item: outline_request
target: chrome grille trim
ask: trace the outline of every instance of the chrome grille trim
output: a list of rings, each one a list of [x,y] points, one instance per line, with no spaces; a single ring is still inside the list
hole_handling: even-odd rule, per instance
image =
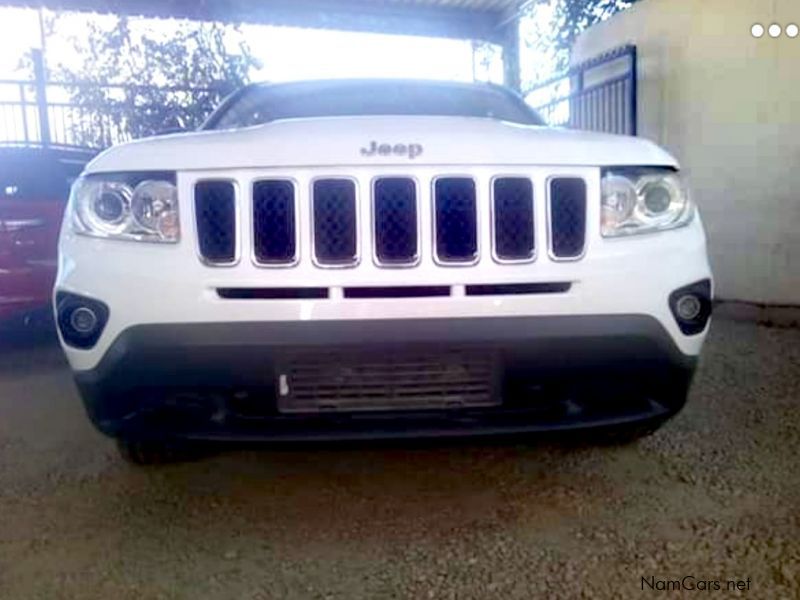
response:
[[[535,262],[543,257],[550,262],[569,262],[583,259],[594,236],[592,227],[596,211],[595,175],[586,168],[556,169],[513,167],[493,169],[486,167],[453,171],[424,167],[415,176],[400,168],[334,170],[316,176],[299,171],[296,175],[271,169],[252,174],[246,171],[218,177],[213,171],[186,177],[181,193],[190,196],[186,202],[194,233],[193,248],[201,263],[215,269],[239,265],[241,253],[250,252],[250,265],[261,268],[296,268],[300,271],[317,268],[328,269],[353,268],[359,265],[364,252],[373,254],[370,269],[412,268],[419,266],[464,267],[479,264],[484,255],[492,256],[487,262],[511,266]],[[416,243],[413,260],[395,262],[386,260],[380,246],[376,187],[381,180],[405,180],[413,183]],[[256,212],[258,183],[285,182],[293,186],[294,252],[291,261],[267,261],[258,253]],[[316,183],[326,181],[349,181],[351,198],[349,205],[353,210],[346,232],[356,232],[348,248],[355,249],[353,256],[341,261],[328,259],[316,246],[314,200]],[[233,257],[205,256],[198,211],[203,209],[196,196],[206,183],[223,183],[232,187],[233,211],[223,218],[228,231],[234,231]],[[455,233],[452,247],[458,252],[465,249],[465,239],[475,252],[467,258],[442,256],[442,245],[437,238],[437,224],[441,214],[437,209],[437,183],[445,179],[468,179],[475,194],[453,211],[454,227],[473,227],[465,237]],[[413,246],[412,241],[406,242],[403,237],[412,228],[401,212],[410,210],[410,191],[401,187],[394,208],[399,225],[395,232],[395,256],[407,256]],[[513,226],[511,215],[519,213],[527,223],[530,218],[520,207],[521,197],[531,194],[533,252],[527,258],[507,258],[514,253],[522,254],[531,243],[531,238]],[[283,211],[287,201],[285,195],[278,202],[278,213],[266,218],[280,234],[268,255],[277,256],[284,247],[287,217]],[[519,182],[512,184],[503,228],[499,224],[497,181],[519,179],[530,183],[530,192]],[[559,217],[555,195],[560,191],[574,209]],[[473,212],[465,219],[457,212],[464,209],[464,203],[469,201]],[[566,228],[566,238],[557,243],[559,223]],[[504,243],[498,240],[504,226],[509,239]],[[576,185],[554,185],[565,180],[574,180]],[[460,192],[457,184],[452,196],[458,198]],[[576,225],[584,229],[576,236]],[[230,216],[234,224],[230,230]]]

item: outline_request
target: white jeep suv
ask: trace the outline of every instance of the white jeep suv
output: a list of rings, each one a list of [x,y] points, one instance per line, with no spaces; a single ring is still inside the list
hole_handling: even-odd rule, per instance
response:
[[[579,428],[634,435],[653,430],[683,406],[708,325],[713,294],[704,231],[673,157],[644,139],[548,128],[512,91],[492,85],[380,80],[311,82],[248,86],[227,99],[199,131],[147,139],[112,147],[92,161],[74,186],[61,234],[59,269],[54,298],[60,338],[92,422],[102,431],[119,439],[125,455],[141,463],[163,458],[165,451],[199,440],[287,440],[526,433]]]

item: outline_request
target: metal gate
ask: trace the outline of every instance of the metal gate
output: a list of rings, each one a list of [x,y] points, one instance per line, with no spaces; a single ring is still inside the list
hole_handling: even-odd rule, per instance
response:
[[[180,116],[190,123],[202,121],[228,92],[227,87],[117,85],[75,81],[52,81],[47,78],[41,50],[33,50],[34,79],[25,80],[0,80],[0,145],[15,146],[91,149],[97,151],[115,144],[158,133],[173,127],[173,123],[165,122],[159,130],[154,130],[146,120],[136,119],[137,115],[157,114],[162,113],[166,116]],[[82,102],[75,97],[78,90],[84,91]]]
[[[564,73],[534,86],[524,93],[526,100],[542,117],[548,124],[580,129],[627,135],[637,135],[637,79],[636,46],[626,45],[575,66]]]

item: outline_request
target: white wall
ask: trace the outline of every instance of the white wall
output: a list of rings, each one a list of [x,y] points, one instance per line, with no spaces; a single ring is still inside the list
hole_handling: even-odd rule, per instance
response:
[[[754,23],[800,24],[800,0],[642,0],[632,8],[588,30],[576,42],[572,62],[579,62],[625,43],[635,43],[639,56],[639,134],[666,146],[679,160],[688,176],[707,228],[713,269],[719,298],[778,304],[800,304],[800,37],[754,38],[749,31]]]

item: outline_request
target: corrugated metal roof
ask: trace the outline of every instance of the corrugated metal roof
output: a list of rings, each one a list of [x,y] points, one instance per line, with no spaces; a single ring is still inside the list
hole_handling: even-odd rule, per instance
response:
[[[501,38],[498,28],[516,13],[525,0],[0,0],[0,6],[44,7],[54,10],[86,11],[135,16],[169,17],[236,22],[245,22],[306,27],[445,37],[496,40]]]
[[[450,8],[463,9],[475,11],[500,11],[513,10],[520,4],[519,0],[369,0],[377,4],[403,4],[410,5],[429,6],[441,8]]]

